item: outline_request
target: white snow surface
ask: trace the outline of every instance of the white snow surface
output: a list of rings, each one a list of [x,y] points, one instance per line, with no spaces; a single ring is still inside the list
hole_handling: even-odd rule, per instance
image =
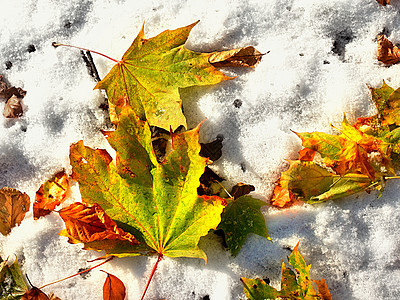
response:
[[[254,196],[267,201],[276,181],[286,164],[285,159],[294,159],[301,146],[300,140],[291,131],[331,131],[330,122],[339,127],[344,111],[350,121],[376,113],[366,84],[379,88],[383,79],[394,88],[400,87],[400,65],[386,67],[377,61],[376,36],[384,31],[394,43],[400,43],[400,1],[393,0],[391,5],[382,7],[373,0],[231,0],[175,1],[73,0],[67,1],[45,0],[1,0],[0,71],[10,83],[27,91],[24,116],[13,121],[0,116],[0,185],[16,188],[28,194],[32,201],[41,183],[63,168],[70,171],[68,156],[70,144],[81,139],[88,145],[98,148],[109,148],[99,129],[107,128],[107,115],[98,107],[104,99],[103,92],[93,89],[96,83],[88,73],[79,51],[71,48],[53,48],[50,43],[57,41],[93,49],[119,59],[137,34],[145,21],[145,36],[151,37],[166,29],[173,29],[201,20],[193,29],[186,45],[190,50],[208,52],[252,45],[266,55],[255,69],[223,69],[226,74],[237,78],[214,86],[188,88],[181,91],[184,110],[190,128],[207,118],[201,130],[201,142],[208,142],[223,134],[223,156],[213,165],[214,171],[226,179],[227,187],[242,181],[256,186]],[[266,207],[262,209],[272,242],[251,234],[237,257],[233,257],[222,247],[220,238],[211,233],[199,242],[209,259],[206,266],[202,260],[182,258],[166,258],[161,261],[148,291],[146,299],[218,300],[245,299],[240,277],[270,278],[272,284],[279,288],[282,263],[300,238],[300,250],[308,264],[312,264],[311,275],[313,279],[325,278],[334,299],[396,299],[400,293],[400,232],[398,228],[400,220],[399,183],[391,181],[379,200],[376,193],[358,195],[313,206],[305,204],[284,210]],[[64,224],[56,213],[34,222],[30,211],[25,220],[6,237],[0,237],[0,253],[3,258],[18,256],[31,282],[38,287],[94,265],[86,261],[100,257],[102,253],[82,250],[82,245],[72,245],[58,235]],[[157,257],[116,258],[100,268],[119,277],[127,286],[127,299],[139,299]],[[84,276],[78,276],[43,289],[47,293],[53,292],[63,300],[102,299],[102,290],[105,274],[96,269]],[[106,75],[114,62],[93,54],[101,78]],[[79,189],[75,184],[67,204],[79,199]],[[36,52],[27,52],[29,45],[35,45]],[[237,98],[243,103],[239,108],[233,104]],[[12,68],[6,69],[6,61],[12,62]],[[5,102],[0,102],[1,112]]]

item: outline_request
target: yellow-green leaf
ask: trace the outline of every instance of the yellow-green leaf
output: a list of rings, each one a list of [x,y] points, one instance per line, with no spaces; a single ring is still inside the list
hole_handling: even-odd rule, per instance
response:
[[[217,197],[197,196],[198,181],[206,166],[206,159],[199,156],[200,146],[198,139],[199,127],[181,134],[172,134],[172,150],[162,162],[158,163],[151,145],[150,129],[148,123],[140,120],[128,105],[120,109],[120,120],[116,132],[104,132],[117,154],[116,165],[106,150],[95,150],[84,145],[82,141],[71,146],[70,158],[73,169],[72,178],[78,182],[83,202],[94,205],[95,202],[102,207],[107,215],[123,230],[148,245],[149,251],[172,257],[194,257],[206,259],[205,254],[197,245],[201,236],[206,235],[210,229],[218,227],[223,206],[223,200]],[[100,250],[105,249],[108,255],[125,256],[142,254],[142,249],[126,244],[107,249],[106,239],[100,242],[93,241],[84,246]]]
[[[332,298],[325,281],[318,281],[318,285],[319,293],[316,292],[311,282],[309,273],[311,266],[306,264],[301,254],[299,253],[298,248],[299,243],[298,242],[288,259],[289,264],[294,268],[295,272],[291,269],[286,267],[284,262],[282,265],[282,271],[281,290],[277,290],[269,285],[265,281],[258,278],[256,279],[241,278],[241,280],[244,285],[244,292],[248,300],[263,300],[268,299],[272,300],[279,299],[304,300],[331,300]]]
[[[152,125],[173,131],[181,125],[186,126],[186,121],[181,109],[181,101],[178,89],[196,85],[208,85],[215,84],[231,78],[226,76],[209,63],[210,53],[198,53],[188,50],[184,46],[191,30],[197,23],[173,30],[167,30],[152,38],[144,39],[144,25],[138,35],[120,60],[111,70],[104,79],[97,84],[95,88],[106,90],[111,105],[117,105],[125,101],[129,103],[137,115],[143,120],[147,120]]]

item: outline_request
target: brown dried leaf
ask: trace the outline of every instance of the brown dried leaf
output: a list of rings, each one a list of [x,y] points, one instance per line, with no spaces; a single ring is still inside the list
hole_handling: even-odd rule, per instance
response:
[[[377,59],[382,62],[390,65],[398,63],[400,60],[400,49],[391,42],[383,35],[379,35],[377,38],[378,48],[378,55]]]
[[[236,185],[232,187],[231,194],[234,199],[236,199],[244,195],[246,195],[255,190],[255,188],[254,186],[243,183],[237,183]]]
[[[62,300],[60,298],[56,296],[52,293],[50,293],[49,296],[50,300]]]
[[[66,175],[64,171],[58,173],[51,179],[42,184],[38,191],[36,192],[35,201],[33,204],[33,215],[35,220],[50,213],[52,211],[65,200],[69,185],[67,173]]]
[[[222,149],[223,145],[222,143],[223,139],[222,137],[218,137],[213,141],[209,143],[200,143],[201,147],[200,153],[199,154],[200,156],[209,158],[211,161],[215,161],[219,159],[222,155]]]
[[[61,231],[60,235],[69,237],[69,243],[76,243],[76,241],[87,243],[94,241],[115,240],[128,241],[131,245],[140,244],[133,235],[124,231],[120,228],[117,225],[104,211],[96,202],[92,206],[77,202],[76,202],[59,211],[60,216],[64,221],[66,226],[66,230]]]
[[[24,91],[21,87],[17,88],[13,86],[10,86],[8,82],[5,80],[4,76],[0,75],[0,99],[2,99],[2,98],[6,100],[10,98],[10,97],[14,95],[20,98],[22,98],[26,95],[26,91]]]
[[[122,281],[117,277],[102,270],[103,272],[107,274],[107,276],[103,286],[103,300],[124,300],[126,295],[126,290],[124,285]]]
[[[44,293],[39,289],[35,287],[31,287],[33,288],[31,289],[24,294],[21,299],[22,300],[50,300],[50,298]]]
[[[260,62],[263,54],[262,54],[252,46],[248,46],[248,47],[212,53],[209,58],[209,62],[215,67],[253,67]]]
[[[377,0],[378,3],[384,6],[387,6],[385,5],[390,4],[390,0]]]
[[[18,96],[12,95],[7,101],[4,108],[3,115],[4,117],[9,118],[16,118],[22,116],[23,112],[21,100],[23,99],[21,98],[16,97]]]
[[[30,206],[30,200],[28,195],[17,190],[12,188],[5,187],[0,190],[0,231],[3,235],[7,235],[15,225],[19,225],[23,219]]]
[[[319,296],[321,296],[323,300],[332,300],[332,297],[327,285],[325,279],[320,279],[322,280],[313,280],[313,282],[317,285],[319,294]]]

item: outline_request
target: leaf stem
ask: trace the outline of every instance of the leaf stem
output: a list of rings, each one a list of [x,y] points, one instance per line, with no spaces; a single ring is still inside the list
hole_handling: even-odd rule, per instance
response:
[[[384,176],[385,181],[386,180],[391,179],[400,179],[400,176]]]
[[[151,281],[157,268],[158,264],[162,259],[163,258],[163,254],[161,253],[159,253],[158,258],[151,272],[150,276],[148,280],[144,291],[142,295],[141,300],[145,299],[144,298]]]
[[[220,185],[230,198],[234,198],[233,197],[221,183],[222,182],[217,181],[218,184]]]
[[[54,42],[52,44],[53,47],[63,46],[70,47],[78,49],[85,51],[91,52],[102,56],[107,58],[117,63],[119,63],[119,61],[104,54],[93,50],[87,49],[85,48],[72,45],[65,44]]]
[[[62,281],[73,277],[84,273],[87,272],[91,271],[91,270],[100,266],[108,262],[114,258],[113,255],[106,260],[99,264],[90,268],[75,274],[64,278],[62,279],[57,280],[48,284],[44,285],[38,288],[41,289],[48,286]]]

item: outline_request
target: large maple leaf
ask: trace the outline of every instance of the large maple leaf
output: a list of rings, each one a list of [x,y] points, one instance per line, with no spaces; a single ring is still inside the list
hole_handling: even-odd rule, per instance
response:
[[[106,250],[107,255],[121,256],[132,256],[144,254],[158,253],[160,256],[206,258],[205,254],[198,246],[199,237],[206,235],[210,229],[217,227],[224,204],[222,199],[218,197],[197,196],[200,177],[204,171],[207,159],[199,156],[200,146],[198,142],[199,127],[181,134],[172,134],[172,143],[173,149],[162,162],[158,163],[152,147],[150,129],[148,123],[139,119],[128,105],[120,108],[120,120],[116,131],[103,132],[116,152],[116,165],[106,150],[93,149],[84,145],[82,141],[71,145],[70,158],[73,169],[72,178],[78,182],[83,200],[82,209],[77,208],[77,204],[73,204],[71,214],[68,207],[59,212],[63,217],[68,218],[67,227],[62,234],[68,236],[71,242],[83,242],[86,249]],[[84,223],[86,219],[93,219],[96,223],[90,222]],[[87,238],[100,235],[100,239]]]
[[[110,71],[105,78],[98,83],[95,88],[100,89],[105,89],[112,109],[122,101],[127,101],[142,120],[147,120],[149,124],[169,130],[170,126],[174,130],[181,125],[186,126],[186,121],[181,108],[181,101],[178,89],[198,85],[212,85],[231,78],[218,71],[210,62],[215,63],[225,62],[229,66],[252,66],[261,60],[261,53],[252,47],[228,51],[209,53],[199,53],[188,50],[183,46],[187,39],[191,30],[198,22],[173,30],[167,30],[152,38],[144,39],[144,26],[122,58]],[[116,113],[111,115],[113,122],[118,121],[118,107]],[[236,58],[233,65],[231,59]]]

